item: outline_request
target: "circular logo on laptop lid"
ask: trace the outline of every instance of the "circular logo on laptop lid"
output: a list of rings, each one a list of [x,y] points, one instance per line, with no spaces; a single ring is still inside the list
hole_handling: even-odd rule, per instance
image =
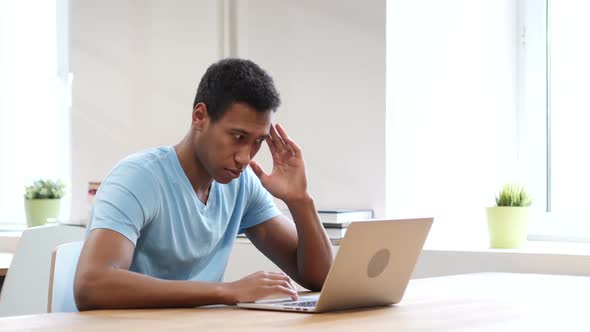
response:
[[[387,249],[381,249],[375,253],[369,262],[367,268],[367,274],[370,278],[374,278],[380,275],[384,271],[387,266],[389,262],[390,256],[390,251]]]

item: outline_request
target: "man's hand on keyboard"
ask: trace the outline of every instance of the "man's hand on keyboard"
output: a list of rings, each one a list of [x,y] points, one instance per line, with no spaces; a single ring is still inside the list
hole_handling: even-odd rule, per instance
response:
[[[298,298],[296,287],[292,280],[285,273],[267,272],[260,271],[234,282],[222,283],[222,291],[224,292],[225,304],[235,304],[241,302],[253,302],[274,295],[283,295],[287,297],[291,297],[295,302]]]

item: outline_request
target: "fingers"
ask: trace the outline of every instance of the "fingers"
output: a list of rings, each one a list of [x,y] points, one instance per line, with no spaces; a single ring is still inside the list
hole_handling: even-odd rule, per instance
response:
[[[268,287],[269,290],[274,293],[279,293],[284,294],[290,297],[294,301],[298,300],[298,295],[296,291],[290,288],[280,285],[274,285],[276,286],[272,286]]]
[[[295,290],[294,284],[292,280],[287,274],[280,272],[266,272],[265,275],[266,278],[274,280],[283,281],[287,281]]]
[[[291,288],[295,290],[297,293],[297,286],[294,281],[290,278],[288,278],[288,282],[290,283]]]
[[[249,164],[256,176],[261,179],[267,175],[264,171],[261,165],[257,162],[253,160]]]
[[[287,294],[291,296],[295,300],[298,298],[297,287],[291,278],[287,275],[281,272],[267,272],[263,274],[266,280],[265,282],[267,286],[269,286],[279,292],[284,293],[287,291]]]
[[[283,127],[279,124],[276,125],[276,130],[280,136],[284,145],[285,149],[289,151],[292,155],[299,157],[301,156],[301,150],[299,146],[288,136]]]
[[[273,155],[277,152],[277,150],[274,145],[270,136],[268,136],[265,140],[269,149]]]
[[[273,150],[280,153],[281,152],[285,149],[285,145],[283,141],[277,132],[277,131],[274,125],[271,125],[270,130],[270,136],[271,140],[270,144],[267,139],[267,143],[272,146],[271,151],[274,151]]]
[[[276,279],[267,279],[268,284],[271,285],[277,285],[286,287],[292,289],[296,291],[296,286],[292,280],[288,277],[284,278]]]
[[[297,294],[297,290],[296,290],[291,282],[286,280],[268,280],[266,286],[276,288],[281,290],[285,289],[289,291],[289,294]]]
[[[235,300],[231,301],[231,303],[245,302],[254,302],[272,295],[278,295],[287,296],[296,301],[299,297],[295,286],[289,277],[283,273],[279,273],[259,271],[230,284],[234,290]]]
[[[301,148],[289,137],[284,129],[279,123],[275,125],[271,125],[270,132],[270,136],[266,140],[268,146],[272,153],[279,153],[285,151],[289,152],[293,156],[301,157]]]

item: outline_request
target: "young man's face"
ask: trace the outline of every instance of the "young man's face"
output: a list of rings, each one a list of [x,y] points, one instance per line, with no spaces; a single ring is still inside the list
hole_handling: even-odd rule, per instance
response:
[[[228,183],[239,176],[259,150],[265,139],[269,134],[272,115],[272,111],[258,112],[247,104],[238,102],[230,105],[222,117],[216,122],[211,122],[210,118],[206,117],[197,145],[197,157],[212,178],[219,183]]]

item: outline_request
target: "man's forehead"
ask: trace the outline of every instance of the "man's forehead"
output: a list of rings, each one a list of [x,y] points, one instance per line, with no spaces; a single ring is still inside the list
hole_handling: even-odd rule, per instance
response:
[[[245,134],[254,135],[268,135],[272,121],[273,113],[272,111],[265,111],[261,112],[256,110],[248,105],[243,103],[235,103],[230,106],[222,117],[219,122],[225,127],[236,131],[240,131]]]

